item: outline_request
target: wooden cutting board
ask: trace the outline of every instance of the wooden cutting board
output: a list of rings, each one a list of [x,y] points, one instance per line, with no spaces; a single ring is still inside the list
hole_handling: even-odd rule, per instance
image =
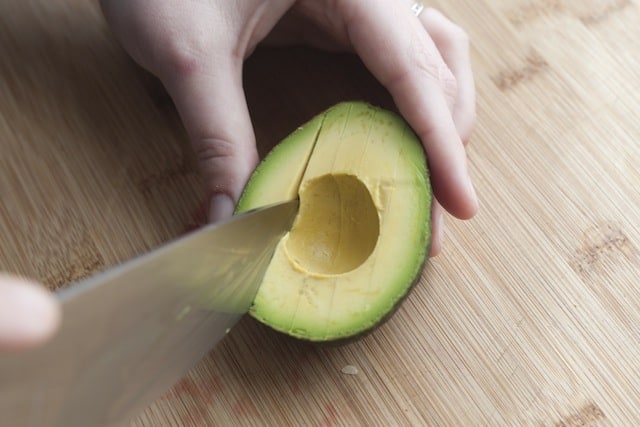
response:
[[[482,210],[471,222],[448,221],[445,251],[427,266],[420,284],[395,316],[377,331],[358,342],[340,348],[319,348],[284,338],[246,317],[227,339],[166,394],[131,422],[133,426],[286,425],[343,426],[398,425],[616,425],[640,425],[640,32],[639,0],[452,0],[431,2],[470,32],[478,95],[478,124],[468,152]],[[103,21],[96,2],[76,0],[30,0],[0,4],[0,269],[33,277],[54,289],[132,257],[181,234],[192,222],[201,200],[200,184],[189,145],[172,105],[156,81],[133,64],[115,42]],[[271,50],[258,50],[246,65],[246,90],[262,154],[299,124],[337,101],[358,98],[391,107],[390,99],[353,56],[326,54],[303,49]]]

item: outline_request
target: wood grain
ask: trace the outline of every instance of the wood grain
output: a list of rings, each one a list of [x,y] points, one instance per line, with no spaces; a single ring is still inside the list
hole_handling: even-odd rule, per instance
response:
[[[283,337],[247,318],[189,374],[132,422],[131,426],[298,425],[329,426],[410,425],[514,425],[551,426],[640,425],[640,120],[640,3],[635,0],[454,0],[431,2],[470,32],[478,96],[478,121],[468,155],[482,206],[480,214],[469,222],[448,221],[445,251],[427,266],[419,286],[393,318],[374,333],[351,345],[334,348],[315,347]],[[132,63],[110,35],[95,3],[77,0],[30,0],[0,4],[0,159],[0,269],[37,278],[53,289],[132,257],[182,233],[201,201],[200,183],[186,136],[167,95],[155,80]],[[245,85],[261,154],[301,123],[337,101],[357,98],[392,107],[391,99],[354,57],[300,49],[272,50],[261,48],[246,63]]]

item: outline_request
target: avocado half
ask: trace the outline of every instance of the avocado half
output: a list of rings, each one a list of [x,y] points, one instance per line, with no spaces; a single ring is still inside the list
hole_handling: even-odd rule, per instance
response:
[[[432,194],[424,150],[417,136],[403,119],[394,113],[362,102],[348,102],[336,105],[299,128],[276,146],[256,168],[244,190],[236,209],[237,213],[299,197],[300,209],[291,230],[280,241],[250,310],[251,316],[274,329],[297,338],[319,342],[339,341],[359,336],[380,324],[395,310],[420,276],[423,265],[428,256],[431,237],[431,212]]]

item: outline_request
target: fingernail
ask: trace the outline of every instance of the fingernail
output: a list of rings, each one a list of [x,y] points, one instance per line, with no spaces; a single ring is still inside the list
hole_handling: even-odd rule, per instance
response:
[[[212,196],[210,202],[209,207],[209,211],[208,216],[209,222],[215,222],[223,220],[229,218],[234,213],[235,205],[231,198],[225,194],[219,193]]]

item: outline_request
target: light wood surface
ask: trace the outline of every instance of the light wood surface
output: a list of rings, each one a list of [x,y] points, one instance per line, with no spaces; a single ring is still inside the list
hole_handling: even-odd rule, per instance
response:
[[[358,342],[339,348],[318,348],[283,337],[247,318],[177,385],[131,422],[133,426],[284,425],[342,426],[399,425],[585,425],[640,426],[640,3],[636,0],[451,0],[431,2],[470,32],[478,95],[478,123],[468,152],[482,210],[471,222],[447,221],[445,252],[428,264],[420,283],[396,315],[376,332]],[[199,218],[192,216],[201,202],[200,182],[185,134],[167,96],[155,80],[137,68],[113,40],[95,2],[75,0],[30,0],[0,3],[0,269],[33,277],[54,289],[132,257],[179,235]],[[335,102],[356,98],[390,106],[389,98],[353,56],[326,54],[303,49],[261,50],[246,65],[246,90],[262,154],[296,126]]]

